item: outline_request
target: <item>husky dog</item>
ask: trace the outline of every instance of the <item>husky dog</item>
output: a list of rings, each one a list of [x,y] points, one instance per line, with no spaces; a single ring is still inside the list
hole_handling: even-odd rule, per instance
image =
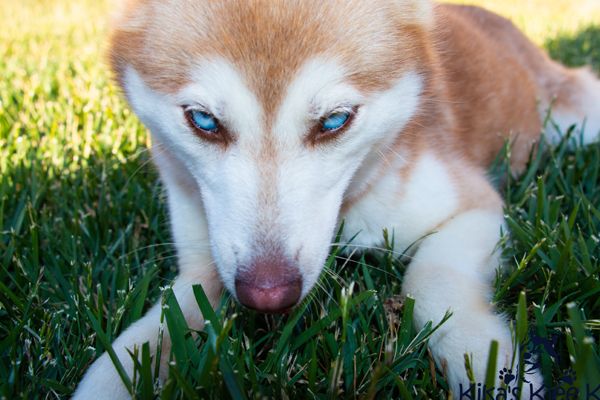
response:
[[[499,341],[499,368],[510,366],[514,351],[508,322],[494,311],[489,301],[499,257],[495,249],[503,227],[503,202],[486,177],[487,168],[508,140],[512,143],[511,165],[515,174],[524,169],[531,149],[544,133],[542,119],[551,105],[555,122],[562,128],[587,121],[581,142],[593,142],[600,129],[600,81],[586,69],[568,69],[552,61],[505,19],[477,7],[433,4],[430,0],[129,0],[111,39],[111,65],[132,108],[153,134],[153,156],[168,195],[170,221],[178,255],[179,274],[172,287],[191,328],[202,329],[203,323],[191,287],[200,283],[215,306],[224,287],[243,305],[264,312],[280,312],[290,309],[307,295],[319,277],[338,223],[345,221],[344,238],[362,247],[379,246],[384,228],[394,231],[395,248],[404,248],[421,239],[404,279],[403,294],[415,298],[414,316],[417,328],[440,321],[449,309],[454,314],[429,340],[430,351],[456,394],[468,382],[463,354],[471,355],[475,381],[483,383],[490,341]],[[90,367],[75,394],[76,399],[121,399],[129,396],[106,353]],[[147,342],[156,348],[162,308],[157,304],[116,339],[112,346],[128,374],[134,371],[128,350]],[[165,332],[162,354],[169,354],[170,342]],[[558,140],[554,128],[545,134],[550,142]],[[543,386],[540,373],[528,380]]]

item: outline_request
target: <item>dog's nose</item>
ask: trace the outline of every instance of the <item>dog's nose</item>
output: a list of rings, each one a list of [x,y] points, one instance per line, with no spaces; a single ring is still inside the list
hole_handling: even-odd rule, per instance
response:
[[[302,278],[297,267],[286,261],[270,259],[252,262],[248,267],[240,268],[235,280],[235,285],[237,297],[241,304],[249,308],[268,313],[278,313],[285,312],[296,304],[300,298],[302,287]]]

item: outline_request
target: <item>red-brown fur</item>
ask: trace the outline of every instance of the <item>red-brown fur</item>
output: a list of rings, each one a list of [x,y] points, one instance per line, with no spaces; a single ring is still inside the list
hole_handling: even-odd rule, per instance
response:
[[[555,96],[557,104],[568,107],[577,77],[574,73],[551,61],[506,19],[476,7],[448,5],[435,7],[434,24],[400,15],[388,2],[325,2],[314,0],[288,2],[285,7],[274,7],[264,0],[220,2],[189,2],[183,6],[171,7],[149,0],[133,1],[112,38],[112,65],[119,79],[126,65],[132,65],[155,90],[173,93],[188,81],[186,75],[197,59],[218,56],[227,58],[239,67],[263,104],[267,117],[276,108],[290,79],[306,59],[319,54],[338,57],[357,86],[369,90],[381,90],[408,69],[416,69],[426,77],[427,86],[419,114],[398,140],[397,147],[422,147],[421,141],[439,148],[441,153],[461,157],[480,166],[488,166],[509,137],[514,143],[512,158],[514,170],[521,170],[541,131],[540,105],[547,106]],[[347,29],[359,26],[361,31]]]
[[[279,189],[282,180],[277,168],[288,154],[282,153],[277,130],[287,130],[286,124],[275,120],[289,86],[307,60],[331,61],[344,82],[355,86],[369,114],[379,119],[381,106],[368,109],[387,90],[388,114],[411,119],[394,126],[393,118],[369,130],[367,124],[353,130],[354,138],[374,138],[367,148],[371,152],[359,160],[347,153],[338,171],[356,171],[352,187],[339,188],[335,211],[342,217],[353,213],[356,230],[370,229],[371,216],[380,219],[373,224],[374,230],[386,227],[393,213],[397,219],[395,226],[406,230],[405,246],[425,236],[403,281],[405,293],[416,298],[415,322],[435,319],[442,307],[454,310],[462,324],[485,322],[489,330],[474,348],[482,359],[489,340],[498,339],[501,346],[499,360],[506,365],[512,349],[509,327],[494,314],[485,292],[491,289],[484,281],[489,280],[497,264],[493,255],[502,223],[502,200],[487,180],[485,171],[507,140],[512,142],[511,167],[517,172],[523,169],[534,143],[540,139],[542,114],[552,102],[571,115],[567,119],[595,111],[600,83],[589,74],[559,66],[533,45],[507,20],[476,7],[431,4],[429,0],[129,0],[111,40],[111,65],[121,85],[132,91],[130,100],[135,100],[135,80],[140,78],[149,91],[175,95],[196,78],[195,66],[222,57],[242,78],[253,102],[243,103],[242,112],[260,103],[253,112],[265,121],[254,120],[247,124],[261,130],[258,136],[239,134],[236,139],[247,138],[246,150],[250,155],[246,164],[232,164],[241,172],[246,166],[256,167],[258,179],[247,179],[256,191],[256,203],[243,201],[242,220],[229,226],[243,225],[244,221],[251,221],[247,242],[236,248],[246,248],[248,263],[233,258],[229,262],[215,257],[219,250],[209,249],[209,234],[222,240],[205,220],[207,216],[223,217],[214,204],[232,204],[225,195],[204,210],[203,187],[166,144],[179,143],[178,128],[156,133],[158,148],[154,155],[169,193],[171,215],[182,272],[173,285],[192,327],[200,328],[203,323],[192,306],[191,284],[200,283],[216,305],[222,284],[253,308],[271,311],[283,307],[282,303],[267,303],[270,287],[260,286],[267,277],[279,278],[277,290],[290,286],[286,277],[292,265],[272,227],[278,227],[278,201],[285,197],[288,205],[286,212],[301,221],[294,263],[323,220],[305,226],[306,215],[329,218],[332,227],[336,217],[327,204],[298,211],[295,188],[321,180],[320,171],[297,183],[292,177]],[[453,379],[450,383],[456,392],[462,369],[463,351],[472,352],[474,338],[465,336],[461,326],[450,328],[430,346],[438,364]],[[124,356],[137,342],[156,340],[160,303],[114,342],[132,372],[131,360]],[[79,389],[80,397],[95,394],[98,386],[116,379],[106,353],[90,369]],[[323,264],[314,256],[294,273],[313,277],[320,273],[312,267]],[[145,103],[152,115],[157,103],[167,110],[179,109],[172,96],[150,96],[171,101]],[[208,244],[202,255],[190,255],[186,244],[191,236],[199,243]],[[226,155],[228,147],[236,147],[234,137],[213,149]],[[311,140],[311,126],[307,130],[304,147],[320,147]],[[325,254],[329,237],[314,236]],[[312,190],[307,205],[323,194],[322,187]],[[163,342],[163,368],[171,341],[167,336]],[[126,394],[123,387],[108,387],[106,398],[112,393]],[[187,155],[195,159],[200,149],[213,155],[206,147],[199,147]],[[226,178],[234,175],[212,173],[210,179]],[[141,117],[148,114],[142,105],[136,111]],[[413,100],[402,102],[400,90]],[[173,123],[175,112],[162,117]],[[300,163],[301,169],[320,164]],[[478,376],[485,371],[479,360]],[[211,79],[220,80],[221,69]]]

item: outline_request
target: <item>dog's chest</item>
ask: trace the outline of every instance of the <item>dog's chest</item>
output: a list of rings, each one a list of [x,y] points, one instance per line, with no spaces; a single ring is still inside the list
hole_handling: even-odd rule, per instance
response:
[[[392,170],[387,173],[363,196],[356,201],[340,218],[344,223],[342,242],[350,242],[361,249],[379,246],[383,241],[383,230],[387,229],[390,237],[394,237],[394,250],[401,252],[425,235],[434,231],[436,227],[451,216],[459,206],[459,197],[456,185],[443,162],[430,153],[422,155],[409,170],[408,175]]]

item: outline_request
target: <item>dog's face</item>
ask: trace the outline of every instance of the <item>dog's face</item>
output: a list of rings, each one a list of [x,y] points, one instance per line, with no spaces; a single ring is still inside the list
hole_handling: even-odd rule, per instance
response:
[[[130,3],[112,41],[113,66],[133,108],[161,146],[157,151],[168,151],[180,161],[199,188],[207,218],[213,256],[225,287],[247,306],[264,311],[282,311],[296,304],[314,286],[327,256],[344,195],[364,160],[392,141],[416,112],[424,85],[419,69],[420,43],[429,19],[429,4],[420,0],[331,1],[314,0],[290,1],[250,0],[246,1],[142,0]]]

